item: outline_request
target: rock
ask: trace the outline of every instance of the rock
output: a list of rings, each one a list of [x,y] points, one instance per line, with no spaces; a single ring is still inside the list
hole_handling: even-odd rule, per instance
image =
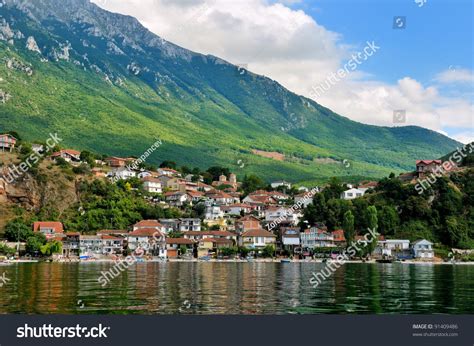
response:
[[[41,52],[33,36],[29,36],[26,43],[26,48],[31,51],[36,52],[40,54],[41,54]]]

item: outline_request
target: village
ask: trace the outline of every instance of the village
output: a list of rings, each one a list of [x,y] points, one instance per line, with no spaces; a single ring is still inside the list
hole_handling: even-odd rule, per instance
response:
[[[236,174],[222,175],[210,184],[205,184],[201,178],[192,174],[184,175],[173,168],[161,167],[153,171],[137,167],[135,158],[108,157],[102,160],[96,160],[91,172],[96,179],[106,179],[113,183],[134,178],[139,178],[150,203],[157,203],[165,208],[202,205],[203,218],[170,218],[141,220],[125,229],[101,229],[94,234],[83,234],[75,230],[65,230],[61,221],[41,220],[31,224],[32,231],[42,233],[48,241],[60,244],[60,251],[52,254],[51,259],[58,261],[75,261],[116,260],[137,252],[145,260],[261,260],[270,258],[279,261],[289,261],[308,260],[323,261],[334,258],[348,246],[343,228],[329,231],[324,223],[309,224],[303,217],[303,209],[313,202],[314,194],[321,192],[325,187],[307,187],[301,186],[296,189],[287,181],[271,181],[270,191],[261,189],[248,193],[244,198]],[[441,261],[435,257],[432,242],[422,239],[412,242],[406,239],[387,239],[380,234],[372,251],[363,260],[386,262],[411,260],[420,261]],[[351,200],[359,198],[378,185],[377,181],[365,181],[357,185],[347,184],[347,189],[341,193],[340,199]],[[55,162],[60,160],[78,168],[81,163],[81,152],[71,149],[62,149],[50,154],[46,159]],[[442,163],[438,160],[421,160],[416,162],[415,176],[423,177],[439,168]],[[12,135],[0,135],[0,150],[14,151],[16,140]],[[16,256],[24,255],[25,243],[9,241],[3,243],[16,249]],[[32,150],[40,152],[45,149],[40,145],[33,145]],[[356,235],[354,241],[362,239],[364,235]],[[35,258],[28,254],[30,260]]]

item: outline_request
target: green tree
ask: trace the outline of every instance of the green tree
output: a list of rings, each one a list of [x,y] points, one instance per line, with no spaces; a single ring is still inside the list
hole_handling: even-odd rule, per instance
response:
[[[28,239],[27,238],[33,235],[33,232],[29,226],[21,219],[17,218],[8,222],[5,227],[5,236],[8,241],[15,242],[17,241],[24,242]]]
[[[378,223],[377,210],[375,206],[369,206],[367,209],[368,220],[369,228],[372,232],[373,233],[377,231],[378,227]],[[366,248],[366,252],[369,256],[373,252],[376,246],[377,242],[377,237],[370,237],[371,241],[367,244]]]
[[[26,252],[31,255],[33,255],[37,254],[41,252],[41,248],[46,242],[46,237],[41,233],[37,232],[32,235],[32,236],[28,237],[25,248],[26,248]]]
[[[255,175],[251,174],[252,175],[245,175],[243,180],[242,183],[242,191],[243,189],[245,195],[247,195],[250,193],[260,189],[264,189],[266,186],[265,182],[262,179]]]
[[[351,211],[347,211],[344,213],[343,228],[344,234],[346,241],[347,244],[351,244],[354,240],[355,236],[354,221],[354,217]]]
[[[275,247],[272,245],[268,245],[264,247],[262,251],[262,257],[268,258],[269,257],[273,257],[275,252]]]

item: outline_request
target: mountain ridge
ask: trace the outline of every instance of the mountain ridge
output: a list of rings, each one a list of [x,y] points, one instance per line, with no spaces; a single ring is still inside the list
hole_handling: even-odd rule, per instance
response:
[[[110,13],[85,0],[39,0],[34,4],[25,0],[1,0],[0,53],[6,64],[0,67],[0,75],[9,76],[0,85],[11,97],[0,108],[0,131],[24,129],[25,138],[40,139],[45,130],[58,129],[65,135],[65,145],[118,155],[138,155],[157,137],[164,138],[163,149],[150,159],[153,163],[167,159],[203,167],[215,164],[231,166],[240,174],[258,173],[269,179],[285,178],[290,180],[313,181],[336,175],[350,179],[356,177],[379,177],[393,171],[400,172],[407,169],[418,158],[438,157],[455,148],[459,143],[433,131],[413,126],[391,128],[362,124],[339,115],[311,100],[289,91],[276,81],[240,68],[220,58],[189,51],[165,40],[146,29],[133,17]],[[251,154],[253,149],[282,152],[287,159],[283,163]],[[8,68],[8,62],[16,58],[34,71],[30,77],[20,68]],[[314,163],[317,158],[333,158],[339,163],[323,165]],[[82,133],[74,133],[70,127],[79,127]],[[24,84],[29,85],[28,91],[22,90]],[[351,162],[350,167],[343,164],[344,160]]]

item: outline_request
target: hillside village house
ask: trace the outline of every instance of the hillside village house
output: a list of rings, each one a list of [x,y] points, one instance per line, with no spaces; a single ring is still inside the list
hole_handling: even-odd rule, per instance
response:
[[[292,212],[289,208],[281,206],[269,206],[265,211],[265,221],[269,223],[276,221],[279,222],[286,221],[294,225],[297,224],[302,214]]]
[[[300,247],[300,232],[298,227],[282,227],[281,229],[280,227],[281,242],[282,248],[287,250],[291,253],[293,253],[296,248]]]
[[[103,255],[102,240],[101,236],[97,235],[80,235],[80,256],[94,257],[98,255]]]
[[[68,149],[64,149],[59,151],[52,154],[51,157],[52,160],[56,160],[58,158],[62,158],[66,161],[70,163],[78,163],[82,160],[80,160],[80,156],[81,152],[76,150]]]
[[[102,253],[106,255],[119,255],[123,253],[124,247],[124,239],[121,237],[119,237],[111,235],[101,235],[102,243]]]
[[[220,175],[218,181],[213,181],[211,184],[212,186],[217,187],[223,185],[228,185],[236,189],[238,186],[237,179],[235,174],[231,173],[229,176],[229,178],[227,181],[227,177],[224,175]]]
[[[182,238],[166,238],[166,243],[167,257],[170,258],[176,258],[180,255],[183,255],[183,248],[187,249],[186,250],[186,254],[193,254],[193,250],[196,243],[196,241],[190,239]]]
[[[303,193],[301,193],[297,195],[295,195],[294,200],[295,204],[301,203],[303,209],[304,208],[305,208],[314,201],[313,200],[311,197],[310,198],[307,192]]]
[[[204,194],[203,192],[197,191],[188,191],[190,190],[186,191],[186,192],[190,198],[192,203],[194,204],[199,202],[200,201],[205,199]]]
[[[116,169],[115,169],[109,173],[109,176],[115,179],[127,180],[128,179],[136,176],[136,172],[125,167],[120,167]]]
[[[235,221],[235,230],[239,233],[252,229],[256,229],[261,228],[260,220],[256,217],[252,215],[248,215],[242,217]]]
[[[237,204],[233,204],[226,206],[222,206],[221,208],[224,214],[229,215],[240,216],[242,213],[247,214],[251,212],[252,208],[250,205],[242,203],[235,203]]]
[[[167,168],[158,168],[157,171],[159,175],[163,175],[172,177],[173,176],[181,176],[181,173],[173,169]]]
[[[63,256],[68,257],[78,257],[80,254],[80,232],[67,232],[65,233],[65,237],[63,240]]]
[[[260,250],[269,245],[276,246],[276,235],[262,228],[255,229],[251,229],[243,232],[239,239],[239,245],[252,249],[256,250]]]
[[[127,158],[113,157],[109,157],[105,159],[105,163],[109,166],[115,168],[123,167],[127,165],[130,161],[131,162],[135,160],[132,158]]]
[[[432,259],[434,256],[433,243],[425,239],[421,239],[423,240],[418,240],[414,242],[412,247],[413,255],[415,258],[424,259]]]
[[[218,238],[206,237],[198,240],[198,249],[197,247],[198,254],[198,258],[205,256],[210,256],[214,254],[217,254],[220,248],[231,247],[233,244],[232,240],[227,239],[223,238]]]
[[[342,247],[346,246],[346,241],[344,233],[345,232],[341,229],[337,230],[335,230],[331,232],[333,236],[333,241],[335,246],[339,247],[343,248]]]
[[[168,234],[171,232],[175,232],[179,230],[179,220],[177,219],[159,219],[159,222],[161,225],[160,231],[166,234]]]
[[[180,207],[184,205],[186,203],[191,203],[191,198],[187,193],[183,192],[175,191],[177,192],[167,192],[164,194],[165,198],[165,201],[169,203],[172,206]]]
[[[9,152],[13,151],[14,148],[16,144],[17,140],[16,138],[9,134],[0,134],[0,149],[3,151],[9,151]]]
[[[224,215],[224,213],[220,206],[216,205],[206,205],[205,214],[204,218],[206,222],[211,221],[222,219],[223,219]]]
[[[162,231],[163,227],[163,226],[158,220],[152,219],[148,219],[146,220],[142,220],[136,223],[132,226],[132,230],[134,231],[136,230],[148,228],[152,228],[158,231]]]
[[[367,189],[351,188],[351,189],[344,191],[341,195],[341,199],[349,200],[354,199],[360,197],[362,197],[365,193]]]
[[[42,221],[38,221],[33,223],[33,231],[43,233],[46,237],[48,239],[53,238],[57,235],[59,234],[63,234],[64,232],[63,226],[61,222]]]
[[[205,195],[210,201],[217,205],[227,205],[232,204],[235,202],[235,198],[229,194],[226,193],[218,190],[214,190],[207,192]]]
[[[148,192],[151,193],[162,193],[162,188],[161,181],[158,179],[153,177],[147,176],[142,179],[143,183],[143,189]]]
[[[416,172],[418,177],[423,177],[431,173],[432,173],[441,166],[442,162],[441,160],[417,160],[416,163]]]
[[[161,257],[167,257],[166,246],[166,242],[165,235],[161,232],[155,228],[140,228],[135,230],[128,234],[127,239],[129,251],[130,250],[133,252],[143,251],[143,255],[149,255]]]
[[[144,178],[148,177],[152,177],[152,174],[150,172],[146,171],[141,171],[137,174],[137,178],[141,179],[143,181]],[[161,182],[160,183],[161,185]]]
[[[377,241],[376,247],[374,251],[374,256],[383,257],[387,257],[406,258],[410,257],[410,240],[388,239],[384,240]]]
[[[198,218],[180,218],[179,221],[179,230],[180,232],[193,231],[201,231],[201,220]]]
[[[301,246],[306,249],[313,249],[319,247],[331,247],[335,246],[334,243],[334,235],[324,230],[317,227],[312,227],[300,233],[301,242]]]

